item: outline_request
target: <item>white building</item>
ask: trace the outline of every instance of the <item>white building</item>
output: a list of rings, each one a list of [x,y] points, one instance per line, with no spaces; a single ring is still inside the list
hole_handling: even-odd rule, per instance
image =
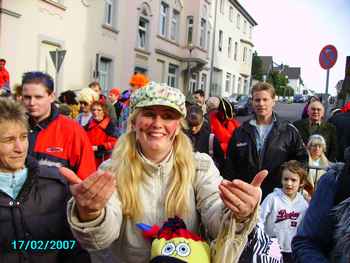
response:
[[[247,92],[250,75],[252,47],[251,36],[252,28],[256,23],[236,0],[219,0],[196,0],[189,1],[177,0],[50,0],[1,0],[0,5],[0,57],[7,59],[7,67],[11,75],[11,84],[20,83],[23,72],[34,70],[42,70],[55,77],[55,69],[49,51],[66,50],[66,54],[57,78],[58,92],[70,89],[76,90],[86,87],[88,83],[96,79],[100,81],[105,92],[116,85],[124,89],[129,87],[129,79],[134,72],[143,72],[153,80],[167,83],[172,86],[180,88],[187,92],[202,88],[208,93],[226,96],[238,92]],[[209,92],[211,64],[215,67],[213,78],[213,92]],[[215,7],[217,7],[217,31],[214,30]],[[216,53],[213,63],[210,54],[212,50]],[[224,85],[230,77],[228,89]],[[214,32],[215,31],[215,47],[213,48]],[[221,51],[217,52],[220,45]]]
[[[218,7],[216,28],[217,40],[215,44],[215,48],[213,60],[214,69],[212,95],[228,96],[234,93],[243,94],[249,94],[249,88],[253,50],[252,35],[253,27],[257,25],[255,21],[243,7],[236,1],[230,0],[218,0]]]

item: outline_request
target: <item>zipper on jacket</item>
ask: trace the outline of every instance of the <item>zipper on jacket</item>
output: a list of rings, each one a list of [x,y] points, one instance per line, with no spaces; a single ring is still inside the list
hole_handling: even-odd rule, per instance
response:
[[[248,136],[252,142],[254,149],[253,148],[255,155],[255,156],[257,159],[258,167],[258,171],[261,170],[262,163],[260,155],[257,150],[256,137],[251,134],[251,130],[245,127],[244,128],[246,131],[248,135]],[[249,124],[249,126],[251,126],[255,129],[257,128]],[[255,131],[256,130],[252,131],[255,132]]]

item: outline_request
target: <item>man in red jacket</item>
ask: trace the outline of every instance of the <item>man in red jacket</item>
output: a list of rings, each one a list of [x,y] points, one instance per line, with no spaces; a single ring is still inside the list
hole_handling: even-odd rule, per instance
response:
[[[9,84],[10,79],[9,74],[5,67],[6,63],[6,60],[4,59],[0,59],[0,95],[3,96],[9,96],[11,93],[10,86],[10,82]]]
[[[96,170],[94,155],[87,135],[83,129],[77,122],[64,116],[59,113],[57,108],[53,103],[55,98],[54,93],[54,88],[53,79],[48,74],[41,72],[28,72],[23,75],[22,81],[23,91],[23,102],[27,110],[29,117],[30,130],[29,135],[29,154],[36,158],[40,164],[44,165],[60,167],[61,166],[67,167],[75,171],[82,180]]]

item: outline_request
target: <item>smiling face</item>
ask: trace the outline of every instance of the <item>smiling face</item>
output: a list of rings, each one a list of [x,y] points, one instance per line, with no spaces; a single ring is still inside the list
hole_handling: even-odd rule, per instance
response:
[[[282,189],[283,191],[289,198],[294,199],[300,187],[300,183],[301,184],[299,175],[288,170],[289,169],[284,169],[282,173]]]
[[[0,130],[2,131],[0,134],[0,172],[15,172],[23,168],[27,154],[28,146],[28,133],[27,129],[24,124],[19,122],[14,122],[7,121],[0,123]]]
[[[176,135],[180,129],[180,114],[176,111],[168,107],[162,106],[152,106],[150,107],[145,107],[140,110],[132,124],[133,129],[136,133],[136,138],[140,145],[143,153],[146,157],[152,160],[154,159],[154,156],[162,156],[164,157],[171,151],[174,139]]]
[[[49,94],[46,87],[40,83],[29,83],[23,85],[23,90],[22,94],[24,106],[25,106],[29,114],[35,121],[39,122],[49,117],[51,110],[51,105],[54,101],[54,93]]]
[[[262,91],[257,91],[252,94],[252,105],[255,113],[257,117],[266,118],[271,116],[273,111],[273,108],[275,104],[275,101],[270,92],[265,90],[260,90]]]

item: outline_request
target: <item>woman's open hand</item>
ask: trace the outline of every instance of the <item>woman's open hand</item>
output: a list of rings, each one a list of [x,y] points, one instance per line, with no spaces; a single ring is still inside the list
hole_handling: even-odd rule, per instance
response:
[[[60,167],[59,172],[67,179],[70,184],[70,189],[72,194],[76,201],[76,205],[78,210],[79,217],[81,221],[90,221],[95,219],[99,216],[106,205],[109,199],[113,193],[116,189],[116,181],[114,176],[107,172],[101,171],[97,171],[93,173],[89,176],[83,181],[72,171],[69,169],[64,167]]]
[[[262,170],[255,176],[251,184],[244,182],[241,180],[233,180],[232,182],[227,180],[223,180],[219,186],[220,195],[226,207],[230,209],[238,220],[243,220],[249,217],[254,211],[256,207],[260,201],[262,193],[260,187],[268,172],[267,170]]]

